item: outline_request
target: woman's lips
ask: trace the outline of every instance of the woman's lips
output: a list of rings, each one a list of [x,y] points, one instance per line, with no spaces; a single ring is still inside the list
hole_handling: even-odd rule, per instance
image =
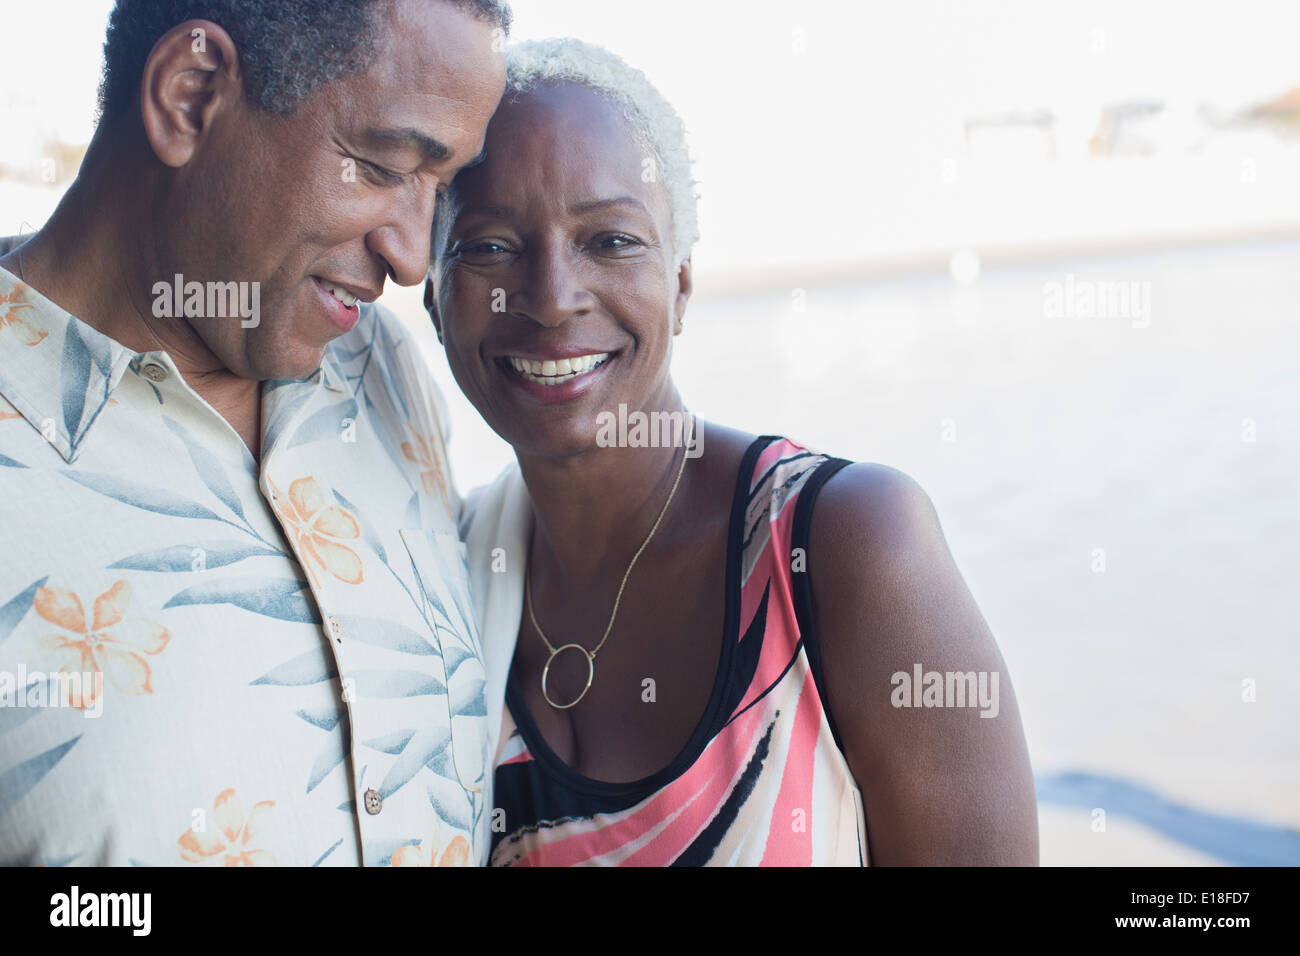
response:
[[[519,356],[506,356],[496,360],[496,364],[511,383],[542,404],[557,404],[573,400],[589,391],[602,377],[618,353],[600,352],[557,359],[536,359]]]

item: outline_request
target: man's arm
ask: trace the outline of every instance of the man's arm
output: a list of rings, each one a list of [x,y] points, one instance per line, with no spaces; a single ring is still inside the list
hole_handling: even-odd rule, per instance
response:
[[[1038,858],[1037,815],[1033,779],[1019,713],[1004,660],[947,547],[935,509],[922,487],[902,472],[877,464],[849,465],[826,484],[814,508],[810,531],[808,562],[826,695],[865,805],[872,864],[1037,865]],[[911,680],[918,663],[923,672],[986,672],[989,688],[997,674],[997,716],[982,718],[980,706],[897,707],[905,688],[890,679],[901,671]]]

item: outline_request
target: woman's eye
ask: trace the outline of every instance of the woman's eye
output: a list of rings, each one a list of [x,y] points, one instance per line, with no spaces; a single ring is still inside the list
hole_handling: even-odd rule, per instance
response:
[[[503,244],[492,240],[479,240],[460,244],[455,251],[457,255],[463,258],[470,258],[487,259],[501,256],[509,251]]]
[[[602,251],[623,252],[642,245],[639,240],[625,234],[608,234],[597,237],[595,243]]]

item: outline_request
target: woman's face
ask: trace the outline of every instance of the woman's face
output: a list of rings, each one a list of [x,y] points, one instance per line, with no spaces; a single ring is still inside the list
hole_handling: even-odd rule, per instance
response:
[[[674,260],[669,202],[654,163],[616,107],[584,86],[550,84],[513,100],[508,94],[488,127],[485,163],[463,172],[456,180],[449,212],[455,218],[435,273],[437,307],[450,366],[460,387],[492,428],[522,454],[559,458],[595,448],[600,413],[660,409],[673,399],[668,360],[690,292],[690,267]]]

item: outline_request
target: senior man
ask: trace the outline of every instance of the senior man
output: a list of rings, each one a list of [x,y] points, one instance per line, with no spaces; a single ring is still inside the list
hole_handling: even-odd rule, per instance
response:
[[[405,865],[482,863],[490,818],[483,672],[436,391],[415,345],[392,316],[373,304],[388,277],[405,286],[425,280],[435,194],[481,153],[486,125],[502,94],[508,7],[496,0],[191,0],[119,0],[109,19],[99,124],[79,176],[45,227],[0,260],[0,863],[39,864]]]

